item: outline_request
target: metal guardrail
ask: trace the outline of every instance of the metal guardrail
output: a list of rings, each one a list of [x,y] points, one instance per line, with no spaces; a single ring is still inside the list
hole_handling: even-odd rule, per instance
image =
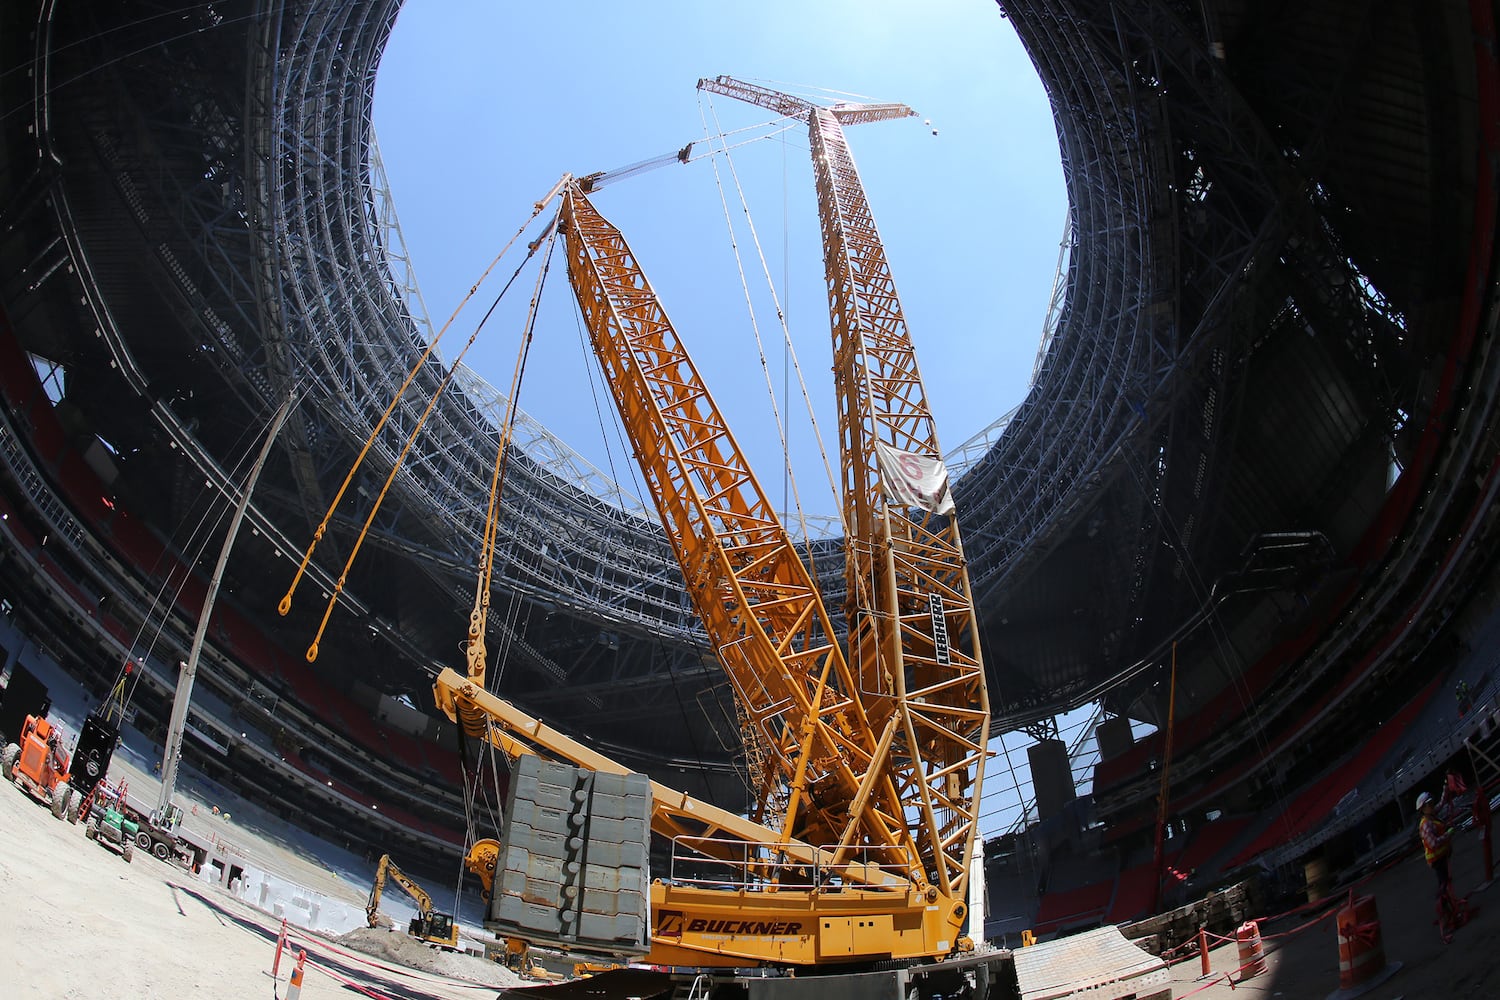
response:
[[[816,859],[810,864],[787,860],[782,845],[722,838],[680,836],[673,839],[667,880],[673,884],[712,887],[735,886],[749,891],[771,887],[832,889],[845,888],[879,891],[905,892],[909,887],[909,881],[885,869],[863,852],[858,860],[835,864]],[[819,848],[820,855],[834,856],[835,847]]]

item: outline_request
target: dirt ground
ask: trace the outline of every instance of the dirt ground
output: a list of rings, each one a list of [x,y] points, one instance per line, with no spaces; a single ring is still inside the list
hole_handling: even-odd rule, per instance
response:
[[[54,820],[47,809],[9,785],[0,788],[0,952],[6,966],[7,995],[92,1000],[96,997],[265,999],[272,993],[271,967],[280,922],[180,870],[139,853],[132,864],[84,838],[83,827]],[[1364,994],[1370,1000],[1441,997],[1445,1000],[1489,1000],[1500,996],[1500,891],[1474,892],[1477,914],[1449,946],[1442,944],[1433,922],[1433,879],[1418,855],[1382,873],[1356,889],[1376,898],[1386,958],[1401,967],[1387,982]],[[424,997],[458,1000],[494,997],[497,986],[521,983],[510,973],[477,957],[432,953],[398,932],[361,930],[336,941],[298,933],[293,946],[309,951],[302,996],[308,999],[352,995],[349,983],[408,1000]],[[1201,980],[1196,955],[1174,967],[1174,998],[1323,1000],[1339,990],[1338,955],[1331,916],[1287,937],[1274,937],[1318,917],[1312,913],[1262,925],[1267,938],[1268,972],[1230,987],[1222,975],[1240,965],[1234,943],[1211,951],[1212,978]],[[1454,877],[1461,892],[1473,892],[1482,874],[1477,833],[1468,830],[1455,838]],[[283,957],[275,994],[283,996],[295,951]]]
[[[8,783],[0,787],[0,954],[5,965],[3,994],[63,1000],[128,997],[134,1000],[178,1000],[185,997],[265,1000],[272,995],[271,969],[280,922],[181,870],[137,851],[132,862],[84,838],[84,826],[55,820],[47,809]],[[500,967],[471,956],[431,952],[397,932],[361,932],[389,937],[384,958],[355,951],[359,933],[334,941],[298,932],[293,945],[308,951],[302,998],[352,996],[346,982],[405,998],[429,997],[457,1000],[494,997],[497,986],[519,984],[521,980]],[[276,989],[283,998],[295,951],[283,955]],[[391,958],[424,964],[433,972],[399,966]]]

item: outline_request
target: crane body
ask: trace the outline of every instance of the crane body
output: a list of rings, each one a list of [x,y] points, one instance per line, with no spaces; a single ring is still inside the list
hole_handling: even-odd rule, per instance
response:
[[[732,869],[741,888],[734,890],[658,877],[649,885],[652,947],[644,962],[663,965],[739,967],[766,964],[809,965],[879,959],[909,959],[945,954],[955,947],[965,912],[962,899],[940,902],[934,887],[919,888],[898,872],[860,859],[837,861],[834,851],[783,837],[779,831],[652,780],[651,832],[679,846],[681,854],[712,858]],[[510,758],[532,753],[602,772],[624,774],[631,769],[571,738],[488,691],[457,670],[442,671],[433,685],[437,705],[455,720],[462,714],[488,720],[485,736]],[[476,844],[469,866],[490,893],[494,870]]]
[[[548,196],[562,198],[554,235],[565,243],[568,273],[590,341],[685,579],[689,597],[733,689],[746,746],[752,807],[744,817],[651,781],[650,831],[671,845],[672,867],[649,884],[651,964],[680,966],[816,966],[940,958],[962,948],[989,718],[977,629],[952,499],[904,316],[842,126],[915,114],[903,105],[836,105],[830,108],[722,77],[698,85],[807,121],[813,149],[833,337],[848,566],[847,645],[837,635],[812,575],[760,486],[629,245],[588,201],[589,180],[565,176]],[[489,742],[511,757],[533,753],[600,772],[627,773],[629,769],[530,716],[487,690],[484,638],[507,432],[502,430],[466,647],[466,672],[444,669],[433,683],[435,703],[467,736]],[[430,898],[385,858],[369,906],[373,921],[384,876],[394,877],[432,919]],[[496,850],[484,840],[471,852],[470,867],[492,891]]]

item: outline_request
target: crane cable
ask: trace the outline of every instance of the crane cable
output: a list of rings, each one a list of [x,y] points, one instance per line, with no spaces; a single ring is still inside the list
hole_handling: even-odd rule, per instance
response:
[[[791,338],[788,322],[775,287],[733,160],[726,148],[722,150],[741,205],[776,312],[786,350],[792,359],[832,496],[837,500],[838,490],[807,386]],[[805,513],[791,465],[786,426],[770,375],[764,347],[750,294],[721,176],[715,158],[713,170],[733,248],[763,373],[765,377],[800,525],[804,539],[809,537]],[[842,504],[835,502],[844,531],[849,532]],[[723,136],[711,98],[708,112],[713,115],[715,128]],[[709,131],[700,93],[699,108],[706,135]]]
[[[523,329],[499,436],[492,473],[476,585],[475,605],[472,609],[464,652],[471,680],[485,688],[485,651],[484,634],[487,623],[494,558],[505,479],[519,397],[534,332],[538,308],[557,240],[559,217],[555,214],[542,234],[529,245],[528,261],[545,237],[548,246],[535,283]],[[477,842],[479,802],[483,800],[492,828],[500,829],[501,796],[493,718],[487,716],[465,719],[462,712],[456,721],[461,759],[465,734],[480,740],[483,746],[471,774],[465,768],[463,790],[465,817],[465,851],[460,860],[453,912],[457,915],[464,868],[469,849]],[[519,597],[513,591],[503,630],[507,641],[497,652],[497,663],[503,662],[502,657],[514,637],[516,620],[519,615]],[[488,760],[494,798],[479,795]]]
[[[676,151],[663,154],[625,166],[596,172],[578,178],[579,189],[586,194],[591,194],[610,184],[675,163],[686,165],[726,150],[777,137],[794,128],[797,123],[792,116],[784,115],[766,122],[749,125],[720,135],[721,139],[744,132],[778,126],[775,130],[762,135],[757,135],[717,150],[712,148],[707,152],[694,155],[692,151],[698,140],[689,142]]]
[[[469,679],[482,689],[485,685],[486,652],[484,635],[489,607],[494,555],[499,528],[501,502],[520,391],[534,331],[539,299],[549,272],[558,232],[560,215],[554,215],[543,234],[529,246],[528,261],[545,236],[548,248],[539,270],[523,328],[493,466],[476,585],[475,603],[471,612],[465,652]],[[518,614],[518,600],[513,593],[511,610]],[[470,735],[479,735],[470,724]],[[509,627],[506,634],[513,635]]]
[[[297,587],[305,573],[317,545],[324,535],[335,511],[378,437],[419,372],[423,370],[439,343],[456,319],[459,314],[476,294],[479,288],[504,256],[544,209],[546,203],[546,199],[534,205],[531,214],[485,269],[479,278],[471,287],[417,359],[376,423],[337,491],[305,552],[289,586],[288,591],[278,604],[278,613],[284,617],[289,613],[293,596]],[[317,632],[321,636],[333,606],[346,580],[342,575],[337,583],[328,608]],[[316,638],[308,651],[310,661],[316,658],[317,642]],[[444,387],[458,366],[456,360],[443,380]],[[387,481],[387,487],[400,465],[399,459]],[[495,304],[510,286],[508,282],[497,298]],[[465,353],[474,341],[472,336],[464,349]],[[402,451],[403,459],[412,442],[408,439],[407,448]],[[434,403],[442,391],[441,387],[433,398]],[[347,575],[348,565],[345,566],[345,576]],[[361,542],[364,536],[362,531],[360,538]],[[495,309],[492,304],[490,313]],[[377,500],[376,509],[380,506]],[[511,282],[516,278],[513,274]]]
[[[189,555],[189,561],[185,564],[172,559],[155,591],[117,671],[111,697],[118,693],[121,712],[131,703],[145,671],[145,664],[152,656],[167,629],[171,616],[193,575],[192,569],[209,545],[212,534],[230,512],[227,508],[214,515],[212,499],[205,501],[205,506],[179,550]],[[253,445],[242,453],[225,477],[228,483],[236,483],[247,465],[252,463],[257,450]],[[169,550],[164,548],[152,563],[147,575],[154,575],[163,562],[169,560]],[[170,604],[152,631],[149,624],[155,619],[169,588],[171,588]],[[209,494],[211,483],[205,483],[198,491],[193,503]],[[305,395],[311,382],[304,380],[299,385],[294,384],[293,391]],[[151,634],[143,653],[135,654],[149,630]],[[174,587],[171,579],[179,568],[182,573]],[[244,441],[249,435],[248,428],[239,440]]]
[[[305,654],[308,662],[316,661],[319,643],[336,604],[347,582],[348,574],[391,487],[414,443],[423,430],[437,403],[459,370],[465,357],[476,341],[479,334],[538,247],[539,240],[529,245],[528,253],[499,292],[455,359],[447,368],[391,466],[364,522],[330,596],[316,633]],[[424,352],[380,420],[380,425],[367,441],[323,521],[317,530],[290,589],[279,605],[279,611],[284,616],[289,609],[292,593],[339,500],[352,480],[354,473],[372,446],[376,436],[442,336],[457,315],[457,310]],[[500,253],[502,257],[519,236],[519,231]],[[483,281],[483,276],[464,299],[465,303]],[[484,275],[499,261],[498,256]],[[531,218],[541,211],[538,207]]]
[[[630,453],[630,447],[624,439],[624,428],[614,408],[609,411],[612,418],[607,422],[600,401],[599,386],[595,379],[595,366],[585,364],[593,403],[611,479],[616,485],[620,482],[614,459],[614,446],[618,445],[624,454]],[[661,659],[666,665],[668,679],[692,752],[702,770],[708,767],[702,749],[699,745],[692,726],[688,724],[689,716],[682,698],[679,680],[672,666],[670,655]],[[581,310],[575,297],[571,297],[576,330],[582,354],[587,357],[593,353],[584,326]],[[644,493],[638,469],[634,463],[626,463],[632,491],[637,495]],[[660,653],[666,649],[658,636],[651,641]],[[606,424],[614,433],[616,441],[612,444],[606,431]],[[698,707],[712,724],[713,720],[698,701]],[[712,787],[707,792],[709,801],[714,802]]]

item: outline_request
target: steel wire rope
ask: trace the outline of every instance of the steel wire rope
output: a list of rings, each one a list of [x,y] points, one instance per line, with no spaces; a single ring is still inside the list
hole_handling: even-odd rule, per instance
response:
[[[784,130],[778,134],[780,138],[782,195],[782,287],[784,291],[782,310],[786,316],[790,317],[792,288],[790,278],[790,231],[788,146]],[[783,379],[782,394],[782,406],[784,413],[790,410],[790,389],[791,359],[789,342],[784,338],[783,345],[782,370]],[[789,504],[788,483],[784,480],[782,511],[786,510]],[[789,453],[791,448],[791,430],[789,426],[787,447]],[[811,538],[808,542],[809,555],[811,550]]]
[[[347,581],[348,573],[406,457],[423,430],[437,403],[459,370],[465,357],[476,341],[479,334],[536,250],[538,243],[533,243],[521,263],[499,292],[461,350],[444,373],[397,455],[374,501],[334,587],[314,638],[306,653],[308,662],[316,661],[318,644]],[[447,329],[493,268],[544,206],[544,202],[537,205],[528,221],[510,240],[461,302],[453,314],[423,352],[392,400],[350,470],[308,548],[287,595],[283,597],[278,609],[284,617],[290,609],[291,597],[335,509],[386,422]]]
[[[1193,595],[1200,603],[1209,607],[1206,623],[1213,643],[1226,665],[1236,667],[1229,675],[1229,686],[1233,689],[1249,719],[1251,740],[1264,761],[1271,750],[1266,734],[1267,726],[1259,707],[1250,695],[1248,682],[1244,676],[1245,663],[1220,616],[1218,603],[1212,601],[1213,594],[1182,538],[1174,520],[1161,504],[1153,502],[1153,492],[1148,490],[1130,455],[1122,452],[1122,463],[1131,475],[1184,571],[1184,576]],[[1269,781],[1278,804],[1286,797],[1286,782],[1273,769]],[[1289,838],[1294,833],[1284,808],[1272,823],[1280,822]]]
[[[511,445],[525,371],[534,334],[538,305],[549,271],[558,233],[559,216],[554,216],[546,228],[547,251],[542,260],[524,323],[514,372],[499,432],[496,457],[492,474],[481,553],[474,612],[471,616],[470,642],[484,643],[483,634],[477,634],[481,617],[486,617],[493,583],[494,561]],[[496,651],[497,667],[503,655],[508,653],[515,639],[514,624],[519,612],[520,594],[513,588],[507,614],[502,621],[502,641]],[[532,245],[527,261],[534,255],[539,238]]]
[[[715,159],[712,163],[715,180],[719,194],[756,345],[783,451],[785,475],[790,484],[811,570],[816,577],[805,510],[801,502],[788,443],[787,424],[777,403],[761,336],[721,176]],[[732,158],[727,148],[722,151],[737,193],[765,280],[774,305],[783,337],[784,351],[790,355],[808,411],[809,419],[841,525],[847,537],[849,528],[812,402],[792,343],[787,319],[778,294]],[[716,129],[722,133],[711,97],[707,105]],[[704,130],[709,133],[701,93],[698,102]]]
[[[651,636],[651,643],[666,668],[671,689],[680,715],[684,721],[684,728],[692,754],[698,765],[700,774],[704,775],[703,784],[704,796],[711,805],[719,805],[713,786],[707,779],[709,769],[693,726],[688,724],[689,715],[682,697],[681,686],[672,663],[673,658],[670,654],[662,655],[666,650],[659,636]],[[703,711],[704,717],[712,727],[713,720]],[[698,708],[702,711],[701,702]]]
[[[558,231],[556,216],[546,227],[547,251],[540,267],[520,340],[517,360],[500,427],[492,475],[476,587],[475,606],[470,618],[471,628],[464,647],[466,660],[472,643],[484,644],[480,621],[486,618],[492,584],[495,547],[515,419],[534,330],[538,304],[548,274]],[[458,860],[452,913],[458,916],[467,856],[477,842],[477,803],[483,803],[492,827],[498,832],[501,826],[498,750],[493,736],[495,720],[485,715],[481,749],[471,776],[464,764],[465,727],[460,719],[454,726],[459,743],[465,823],[465,848]],[[502,640],[495,650],[496,671],[493,681],[486,677],[484,687],[494,689],[503,671],[503,664],[516,636],[515,623],[519,614],[520,594],[511,588],[509,603],[501,623]],[[494,795],[493,800],[478,794],[487,769],[492,777]],[[538,236],[525,260],[530,260],[542,238]],[[500,301],[498,296],[486,319]]]
[[[49,82],[38,95],[49,98],[61,89],[124,61],[181,40],[219,28],[260,19],[261,13],[255,13],[223,18],[215,24],[177,33],[93,64],[87,69],[59,82]],[[73,47],[100,40],[116,32],[138,27],[150,21],[166,17],[180,18],[184,14],[196,10],[211,10],[219,4],[212,2],[204,2],[185,8],[176,8],[166,13],[142,17],[114,27],[90,33],[47,52],[49,56],[61,53]],[[10,111],[0,112],[0,122],[31,110],[32,101],[25,101]],[[13,73],[31,69],[37,64],[37,59],[30,59],[12,68],[0,71],[0,80]],[[42,10],[38,18],[46,15]]]
[[[1010,756],[1009,749],[1005,740],[1005,734],[1001,734],[1000,739],[1001,751],[1011,775],[1021,810],[1020,820],[1024,823],[1023,830],[1030,825],[1030,811],[1018,780],[1015,766]],[[1030,838],[1024,838],[1028,851],[1027,860],[1035,869],[1036,861],[1035,857],[1030,853],[1030,849],[1034,847]],[[1040,891],[1040,880],[1033,885],[1036,890]],[[1033,783],[1028,779],[1028,785]]]
[[[486,716],[484,737],[472,770],[467,765],[466,740],[462,725],[454,724],[460,760],[461,791],[464,813],[464,848],[457,860],[458,869],[455,885],[455,898],[453,914],[457,918],[467,854],[478,841],[478,819],[479,805],[483,805],[491,826],[499,834],[503,829],[501,803],[503,799],[499,784],[499,768],[495,757],[497,750],[492,734],[494,721]],[[482,796],[479,792],[484,776],[486,759],[493,786],[493,798]],[[492,881],[491,894],[495,890]]]
[[[795,83],[764,78],[748,78],[750,82],[765,84],[787,93],[791,93],[795,96],[803,96],[795,92],[800,91],[805,94],[826,95],[842,98],[852,98],[862,102],[870,103],[876,100],[871,96],[828,88],[810,84]]]
[[[693,155],[690,149],[699,142],[695,140],[678,151],[664,154],[624,166],[589,174],[579,178],[581,188],[586,194],[590,194],[614,183],[675,163],[686,165],[716,155],[720,150],[711,150]],[[784,121],[789,122],[766,134],[758,135],[733,144],[725,144],[725,149],[737,148],[777,137],[794,128],[796,123],[791,116],[784,115],[765,122],[742,127],[722,134],[728,136],[775,126]]]
[[[138,660],[142,669],[136,672],[124,701],[129,705],[145,667],[145,661],[150,658],[167,628],[170,612],[163,613],[144,651],[137,656],[137,648],[152,622],[156,620],[157,610],[172,581],[175,570],[180,567],[183,572],[171,594],[171,605],[175,607],[193,573],[191,568],[204,553],[213,532],[228,513],[222,510],[214,514],[213,505],[207,502],[180,549],[189,558],[186,566],[171,558],[167,549],[162,550],[149,568],[141,567],[148,576],[153,575],[164,562],[169,562],[164,576],[152,598],[115,677],[117,685],[132,660]],[[229,471],[231,479],[236,478],[253,453],[253,449],[241,455],[240,461]],[[191,502],[192,507],[210,488],[211,484],[205,483]],[[203,538],[199,540],[199,531],[205,532]],[[212,514],[214,523],[208,524]]]
[[[606,426],[612,428],[617,442],[627,454],[629,449],[624,439],[624,429],[618,415],[611,410],[612,418],[607,425],[599,398],[599,387],[595,380],[595,367],[585,361],[594,354],[585,332],[581,309],[574,295],[569,297],[573,304],[573,315],[588,378],[591,396],[605,451],[605,457],[612,481],[620,482]],[[689,743],[691,752],[701,771],[707,771],[706,764],[681,696],[680,684],[671,664],[671,656],[664,657],[668,678]],[[627,462],[631,487],[640,496],[655,495],[644,489],[634,462]],[[651,642],[658,652],[665,648],[659,637],[653,636]],[[710,803],[715,804],[711,786],[705,784]],[[668,529],[663,521],[663,533]]]
[[[1069,737],[1074,733],[1078,733],[1092,725],[1099,714],[1095,712],[1089,717],[1071,723],[1067,726],[1059,729],[1058,734],[1060,738]],[[1002,787],[998,787],[982,792],[981,800],[995,798],[1005,794],[1007,790]],[[981,816],[992,816],[1002,811],[1004,807],[998,807],[981,814]],[[1034,784],[1029,778],[1018,785],[1029,787]],[[1081,739],[1078,744],[1070,753],[1070,759],[1077,751],[1077,746],[1081,746]],[[1020,732],[1020,730],[1014,730],[1010,732]]]
[[[1034,801],[1035,781],[1029,777],[1024,782],[1019,779],[1017,769],[1010,756],[1009,748],[1005,741],[1005,733],[999,737],[1002,753],[1011,776],[1019,813],[1006,830],[1006,834],[1017,834],[1029,827],[1031,811],[1028,807],[1028,798],[1023,788],[1034,789],[1030,801]],[[1093,724],[1099,713],[1096,712],[1088,718],[1059,730],[1059,736],[1076,732]],[[986,811],[979,811],[975,821],[1005,813],[1010,807],[1003,803]],[[988,793],[982,793],[981,800],[1005,794],[1006,790],[996,786]],[[1076,771],[1070,768],[1076,782]]]
[[[460,313],[472,299],[498,263],[545,208],[544,200],[534,204],[533,210],[462,298],[448,318],[423,350],[375,424],[337,491],[305,552],[286,593],[277,607],[283,618],[289,612],[293,595],[334,513],[355,476],[399,403]],[[490,316],[525,264],[524,259],[490,307],[465,346],[443,377],[441,386],[446,387],[483,324]],[[442,393],[441,387],[429,402],[428,411]],[[334,601],[344,582],[341,578],[336,585]],[[403,458],[411,443],[410,438],[402,454]],[[533,246],[527,256],[528,261],[535,251]],[[424,412],[418,428],[428,415]],[[394,467],[399,469],[401,462],[399,458]],[[309,651],[316,655],[315,646]]]
[[[731,130],[720,134],[725,137],[758,128],[778,127],[773,131],[734,143],[726,143],[717,149],[711,148],[706,152],[690,156],[684,163],[694,163],[704,159],[710,159],[734,149],[742,148],[758,142],[780,137],[796,128],[799,122],[792,120],[787,124],[778,126],[780,122],[788,120],[792,116],[782,116],[759,124]]]
[[[125,706],[131,702],[145,669],[145,661],[150,658],[166,630],[171,611],[163,613],[143,653],[137,656],[136,650],[153,619],[172,580],[172,571],[178,564],[173,560],[151,601],[115,676],[115,685],[119,683],[132,660],[138,660],[141,669],[136,671],[122,702]],[[189,561],[172,593],[171,606],[176,606],[193,574],[192,567],[204,553],[215,531],[232,511],[232,506],[219,510],[209,524],[213,503],[205,503],[203,511],[180,548],[188,557]],[[227,482],[237,482],[247,464],[253,463],[257,449],[253,445],[240,454],[239,460],[227,471]],[[165,548],[145,573],[153,575],[164,560],[170,560]],[[299,385],[294,384],[293,391],[305,399],[310,387],[310,379],[305,379]],[[210,492],[213,483],[206,481],[199,489],[191,505]],[[250,428],[245,428],[236,444],[241,443],[250,435]],[[197,540],[200,531],[204,533],[201,542]]]

